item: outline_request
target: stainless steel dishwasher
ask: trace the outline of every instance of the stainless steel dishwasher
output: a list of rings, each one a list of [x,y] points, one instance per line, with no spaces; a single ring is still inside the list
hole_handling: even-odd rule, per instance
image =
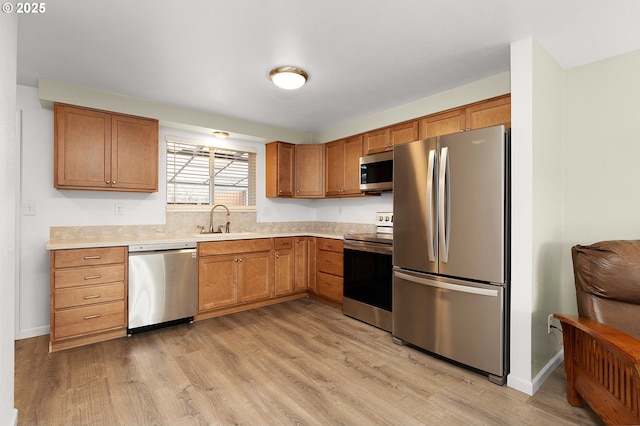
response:
[[[145,331],[155,328],[187,322],[192,322],[197,310],[197,260],[196,243],[181,243],[162,243],[129,245],[128,278],[128,334]]]

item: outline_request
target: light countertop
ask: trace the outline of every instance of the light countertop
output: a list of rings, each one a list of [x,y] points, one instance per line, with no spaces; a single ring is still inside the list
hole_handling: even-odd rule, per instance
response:
[[[240,233],[206,234],[158,234],[153,236],[147,235],[142,236],[130,235],[115,236],[88,238],[64,239],[53,239],[48,241],[45,247],[48,250],[75,249],[80,248],[92,248],[114,246],[126,246],[140,244],[152,244],[184,242],[197,242],[220,241],[263,238],[290,237],[299,236],[307,236],[337,239],[343,239],[343,234],[333,234],[313,232],[274,232],[270,233],[252,232],[238,232]]]

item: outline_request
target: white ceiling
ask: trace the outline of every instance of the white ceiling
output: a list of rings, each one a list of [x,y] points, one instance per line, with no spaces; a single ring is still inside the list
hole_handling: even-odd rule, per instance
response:
[[[533,35],[564,70],[640,48],[640,0],[221,0],[160,1],[156,0],[56,0],[47,2],[45,14],[19,16],[18,43],[18,83],[35,87],[40,78],[206,111],[305,132],[313,132],[422,98],[509,69],[509,43]],[[267,77],[271,68],[288,64],[304,68],[311,75],[308,84],[294,93],[276,88]]]

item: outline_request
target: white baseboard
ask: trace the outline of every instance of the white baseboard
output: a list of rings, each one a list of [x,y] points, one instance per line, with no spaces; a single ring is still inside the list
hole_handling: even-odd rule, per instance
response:
[[[50,326],[46,326],[38,327],[29,329],[21,330],[17,333],[16,340],[20,340],[39,336],[46,335],[50,333]]]
[[[12,414],[10,418],[9,419],[9,423],[8,421],[7,426],[17,426],[18,424],[18,410],[14,408],[12,412]]]
[[[564,352],[563,348],[560,348],[559,352],[551,359],[533,379],[533,394],[535,394],[546,380],[553,372],[563,361],[564,357]]]
[[[532,380],[527,380],[516,377],[510,374],[507,378],[507,386],[529,395],[534,395],[546,380],[562,362],[564,358],[564,352],[562,347],[559,352],[552,358]]]

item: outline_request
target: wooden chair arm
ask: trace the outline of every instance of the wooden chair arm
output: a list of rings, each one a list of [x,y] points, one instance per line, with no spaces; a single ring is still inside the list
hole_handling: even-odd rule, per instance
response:
[[[588,334],[608,348],[622,356],[634,364],[640,363],[640,341],[632,336],[605,324],[590,319],[573,316],[558,314],[554,314],[554,317],[562,323],[568,324]]]
[[[553,316],[562,322],[565,372],[567,377],[567,401],[574,406],[582,406],[584,399],[606,424],[640,424],[640,341],[622,331],[590,319],[557,314]]]

